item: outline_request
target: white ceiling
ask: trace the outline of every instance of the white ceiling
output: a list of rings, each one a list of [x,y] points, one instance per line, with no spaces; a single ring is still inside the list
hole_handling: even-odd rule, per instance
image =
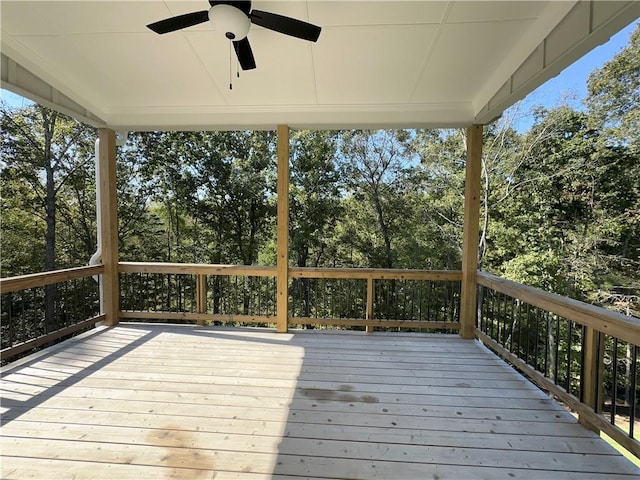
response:
[[[502,110],[640,16],[640,2],[510,1],[253,1],[253,8],[290,16],[322,26],[322,34],[315,44],[252,26],[249,35],[258,68],[233,79],[233,90],[229,90],[230,50],[228,42],[207,23],[161,36],[145,28],[150,23],[175,15],[209,8],[207,0],[189,1],[56,1],[2,0],[1,9],[2,86],[91,122],[120,129],[207,129],[272,128],[279,123],[301,128],[460,126],[491,121]]]

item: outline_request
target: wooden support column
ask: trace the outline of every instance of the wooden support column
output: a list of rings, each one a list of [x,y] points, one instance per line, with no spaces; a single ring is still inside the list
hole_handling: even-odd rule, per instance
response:
[[[102,276],[105,320],[105,324],[109,326],[117,325],[119,320],[119,289],[118,266],[119,259],[118,248],[118,233],[116,171],[116,152],[115,131],[104,128],[98,129],[99,143],[100,195],[100,210],[101,214],[102,260],[104,267],[104,272]]]
[[[366,320],[373,320],[374,295],[374,278],[367,278],[367,292],[366,315]],[[366,325],[366,332],[370,333],[374,331],[373,325]]]
[[[278,136],[277,143],[277,259],[276,263],[277,277],[276,285],[277,293],[277,332],[284,333],[288,331],[288,247],[289,223],[289,127],[285,125],[279,125],[277,132]]]
[[[480,203],[482,142],[483,125],[473,125],[467,129],[467,155],[465,185],[463,240],[461,300],[461,324],[460,335],[464,338],[475,338],[475,332],[477,292],[476,275],[478,263],[479,223]]]
[[[582,402],[593,409],[596,413],[600,413],[600,403],[602,398],[602,394],[604,361],[604,343],[600,332],[591,327],[584,327],[584,338],[583,342],[584,354],[582,389]],[[579,415],[579,422],[596,433],[601,431],[583,415]]]
[[[196,302],[197,312],[202,314],[207,313],[207,275],[198,273],[196,276]],[[197,321],[197,325],[202,326],[204,325],[204,319],[200,318]]]

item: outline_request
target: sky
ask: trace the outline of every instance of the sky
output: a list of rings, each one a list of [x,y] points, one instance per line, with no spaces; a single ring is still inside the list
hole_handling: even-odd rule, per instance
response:
[[[564,70],[557,76],[549,80],[527,96],[517,108],[522,112],[529,112],[533,107],[540,106],[551,108],[560,105],[567,104],[576,109],[584,108],[583,101],[587,95],[587,81],[591,72],[601,67],[629,44],[629,38],[640,22],[633,22],[612,37],[608,42],[596,48]],[[531,115],[524,115],[514,128],[519,131],[528,130],[534,121]]]
[[[590,73],[596,68],[600,68],[628,44],[630,36],[640,22],[633,22],[614,36],[606,43],[596,48],[567,68],[558,75],[548,81],[526,97],[518,107],[521,112],[527,112],[536,106],[543,106],[549,108],[564,104],[568,104],[574,108],[579,109],[583,107],[582,102],[587,94],[587,81]],[[0,90],[0,98],[12,106],[18,107],[31,103],[20,96],[6,90]],[[523,115],[514,126],[519,131],[527,131],[534,119],[529,115]]]

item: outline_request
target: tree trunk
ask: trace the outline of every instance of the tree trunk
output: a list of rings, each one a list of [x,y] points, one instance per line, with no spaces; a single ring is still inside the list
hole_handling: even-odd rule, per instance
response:
[[[388,227],[384,218],[384,214],[378,190],[374,187],[373,194],[374,209],[376,210],[378,221],[385,245],[385,252],[386,268],[393,268],[393,261],[391,247],[391,242]]]
[[[46,194],[45,201],[46,221],[45,244],[45,271],[56,270],[55,242],[56,238],[56,210],[55,159],[52,150],[52,144],[57,114],[53,113],[48,113],[42,108],[42,113],[44,137],[44,161],[46,180]],[[57,289],[55,284],[45,286],[45,328],[47,333],[56,330],[55,308],[57,293]]]

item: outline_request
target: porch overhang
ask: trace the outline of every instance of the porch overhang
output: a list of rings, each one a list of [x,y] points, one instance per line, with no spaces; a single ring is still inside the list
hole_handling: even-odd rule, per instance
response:
[[[333,129],[348,128],[463,127],[476,123],[485,124],[500,116],[504,110],[640,16],[640,1],[498,1],[494,2],[346,1],[254,1],[252,7],[310,21],[323,27],[319,42],[312,44],[253,26],[249,34],[258,66],[234,79],[234,89],[229,89],[229,46],[206,24],[159,37],[144,26],[159,19],[205,8],[206,1],[144,1],[132,2],[3,0],[1,23],[2,55],[1,86],[96,126],[120,130],[207,130],[274,129],[283,123],[293,128]]]

